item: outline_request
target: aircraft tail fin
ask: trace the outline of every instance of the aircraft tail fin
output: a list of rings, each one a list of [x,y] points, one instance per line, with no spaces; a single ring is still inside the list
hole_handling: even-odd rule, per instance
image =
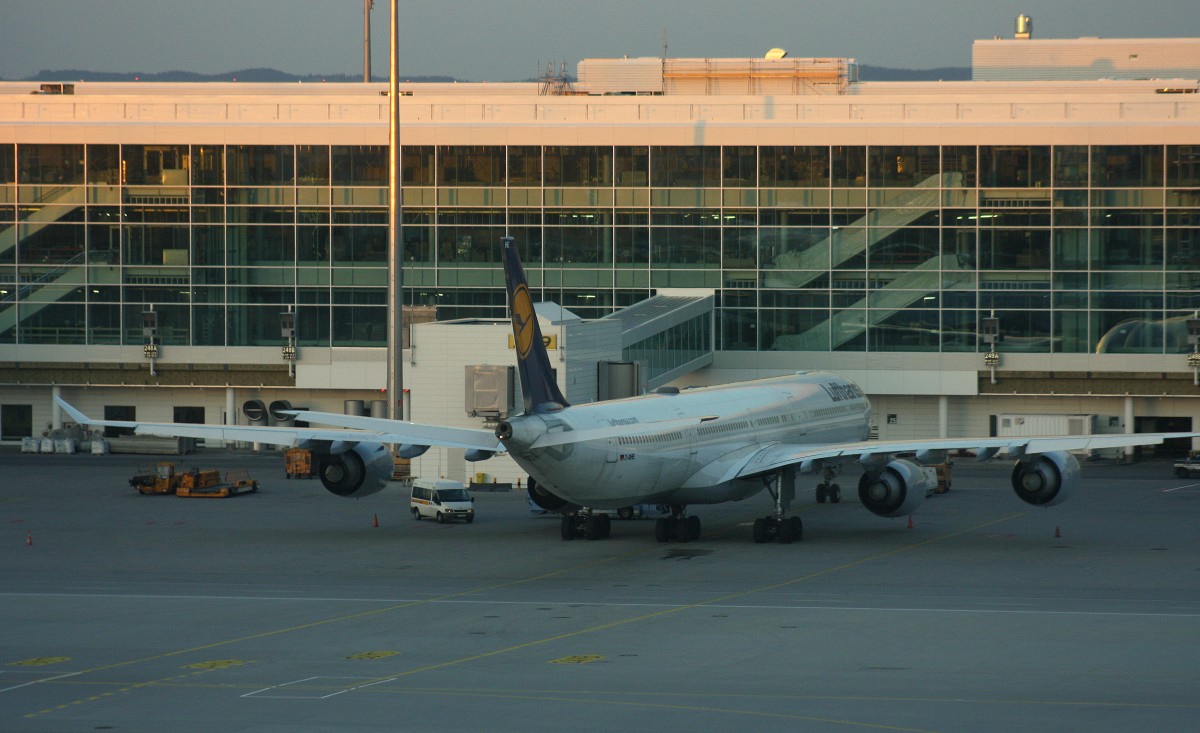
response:
[[[522,388],[525,413],[557,410],[569,405],[559,390],[540,328],[527,282],[518,254],[514,238],[505,236],[502,240],[506,286],[508,293],[518,370]]]

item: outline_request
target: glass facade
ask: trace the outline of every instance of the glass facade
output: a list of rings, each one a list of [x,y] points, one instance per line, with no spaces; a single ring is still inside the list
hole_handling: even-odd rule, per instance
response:
[[[979,318],[996,315],[1003,335],[998,350],[1046,353],[1181,353],[1187,351],[1183,320],[1200,307],[1200,145],[766,146],[407,146],[403,151],[403,256],[406,303],[439,306],[440,318],[502,316],[505,302],[499,241],[514,235],[536,294],[588,317],[600,317],[664,288],[708,288],[717,293],[716,348],[724,350],[970,352],[984,349],[975,336]],[[155,306],[161,343],[220,346],[279,345],[279,313],[293,305],[301,346],[384,346],[387,308],[387,150],[385,146],[0,144],[0,344],[142,344],[141,311]]]

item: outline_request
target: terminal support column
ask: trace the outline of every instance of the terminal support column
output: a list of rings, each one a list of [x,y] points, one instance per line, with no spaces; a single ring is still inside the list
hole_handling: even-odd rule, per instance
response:
[[[1135,430],[1134,408],[1133,397],[1127,395],[1124,398],[1124,425],[1126,434],[1133,434]],[[1124,448],[1124,457],[1127,461],[1132,460],[1134,452],[1134,446],[1128,446]]]

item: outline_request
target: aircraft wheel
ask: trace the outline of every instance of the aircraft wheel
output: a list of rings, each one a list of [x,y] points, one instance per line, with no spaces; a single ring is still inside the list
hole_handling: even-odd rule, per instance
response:
[[[567,541],[575,539],[575,518],[569,515],[563,515],[560,524],[560,531],[562,540]]]
[[[777,539],[780,544],[789,544],[793,541],[792,530],[792,525],[788,519],[789,518],[780,518],[778,521],[778,530]]]
[[[667,518],[660,518],[655,521],[655,534],[656,540],[660,543],[664,543],[668,541],[670,532],[669,521]]]
[[[767,542],[768,538],[768,520],[760,517],[755,519],[753,525],[753,538],[754,542],[759,544]]]
[[[817,503],[825,503],[828,494],[827,483],[822,483],[817,485],[816,490],[816,499]]]
[[[830,488],[829,494],[830,502],[835,504],[840,502],[841,496],[841,492],[839,484],[833,484]]]
[[[610,517],[606,514],[596,515],[597,527],[599,534],[598,539],[607,539],[611,534],[611,522]]]
[[[794,541],[801,541],[803,534],[803,527],[801,518],[796,516],[795,516],[781,520],[789,526],[789,534],[793,542]]]
[[[686,517],[672,517],[667,520],[669,524],[669,534],[671,538],[682,543],[690,542],[690,536]]]
[[[680,520],[685,528],[685,533],[688,537],[690,541],[695,541],[701,538],[701,522],[699,516],[689,516]]]

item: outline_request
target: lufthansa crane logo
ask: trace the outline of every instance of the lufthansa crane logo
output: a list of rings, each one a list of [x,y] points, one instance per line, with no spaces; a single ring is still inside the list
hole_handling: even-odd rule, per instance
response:
[[[523,360],[528,356],[532,348],[535,335],[535,315],[532,300],[526,285],[523,283],[518,285],[513,294],[512,307],[512,316],[515,347],[519,358]]]

